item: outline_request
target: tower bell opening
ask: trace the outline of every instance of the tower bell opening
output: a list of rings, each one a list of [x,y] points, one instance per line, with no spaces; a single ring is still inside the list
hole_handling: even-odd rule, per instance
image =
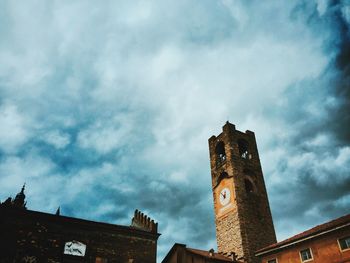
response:
[[[223,142],[221,141],[219,142],[218,142],[215,149],[216,157],[216,161],[217,165],[219,165],[223,163],[226,159],[225,146]]]

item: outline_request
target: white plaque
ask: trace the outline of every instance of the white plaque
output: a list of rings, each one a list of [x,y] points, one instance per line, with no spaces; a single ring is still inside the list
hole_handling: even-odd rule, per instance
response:
[[[78,241],[72,240],[74,241],[69,241],[65,243],[64,250],[64,254],[68,255],[79,256],[84,257],[85,255],[86,249],[86,245]]]

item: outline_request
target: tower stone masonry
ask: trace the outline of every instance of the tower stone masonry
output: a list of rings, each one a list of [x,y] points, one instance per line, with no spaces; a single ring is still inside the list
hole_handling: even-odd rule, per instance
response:
[[[261,166],[254,133],[248,130],[244,133],[235,129],[235,125],[228,122],[223,127],[222,133],[217,136],[212,136],[209,140],[209,145],[212,185],[214,204],[218,251],[225,254],[235,253],[240,257],[244,258],[245,262],[256,263],[260,261],[254,256],[254,252],[260,249],[276,242],[276,238],[264,180]]]

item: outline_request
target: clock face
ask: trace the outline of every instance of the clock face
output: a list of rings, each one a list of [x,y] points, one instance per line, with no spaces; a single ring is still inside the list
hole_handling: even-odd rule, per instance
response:
[[[85,255],[86,249],[86,245],[78,241],[73,240],[73,241],[66,242],[64,248],[64,254],[68,255],[79,256],[84,257]]]
[[[230,198],[231,194],[229,188],[226,187],[224,188],[220,191],[220,195],[219,199],[222,206],[226,206],[230,201]]]

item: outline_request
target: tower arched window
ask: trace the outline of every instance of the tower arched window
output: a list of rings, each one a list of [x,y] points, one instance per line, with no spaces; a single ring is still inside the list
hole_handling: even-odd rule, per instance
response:
[[[251,153],[250,155],[248,148],[249,150],[249,145],[247,141],[243,139],[239,139],[238,142],[239,154],[241,158],[246,159],[251,159]]]
[[[250,194],[248,193],[253,193],[254,191],[254,186],[252,182],[248,179],[244,179],[245,188],[246,192],[246,193]]]
[[[243,174],[247,177],[251,178],[255,178],[256,177],[255,173],[251,170],[247,168],[244,168],[243,170]]]
[[[215,150],[216,155],[216,159],[217,165],[218,165],[224,162],[226,159],[225,146],[223,142],[221,141],[217,143]]]

